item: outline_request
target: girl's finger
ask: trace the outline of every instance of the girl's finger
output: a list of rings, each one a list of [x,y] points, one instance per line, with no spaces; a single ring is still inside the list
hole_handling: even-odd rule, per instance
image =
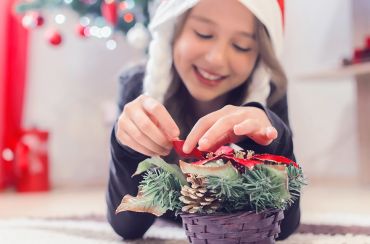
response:
[[[129,136],[126,132],[122,130],[118,130],[116,133],[116,135],[119,139],[122,144],[127,146],[140,153],[150,157],[155,155],[157,154],[151,151],[139,144]]]
[[[151,97],[143,96],[143,101],[142,106],[144,110],[150,117],[155,123],[156,125],[164,131],[168,139],[168,140],[172,140],[175,138],[179,137],[180,133],[180,131],[178,127],[173,119],[169,113],[163,105]]]
[[[245,136],[258,133],[259,131],[261,134],[262,130],[261,125],[254,119],[246,119],[240,123],[233,126],[233,130],[236,135],[245,135]]]
[[[138,128],[127,116],[123,115],[122,117],[122,121],[124,121],[122,128],[132,139],[136,141],[136,143],[141,145],[149,150],[153,152],[157,155],[167,155],[172,147],[168,146],[167,148],[162,145],[164,144],[160,145],[158,144],[146,135],[141,132]]]
[[[266,127],[265,131],[266,137],[273,140],[277,138],[278,137],[278,133],[276,129],[274,127],[270,126],[268,127]]]
[[[251,119],[247,119],[249,120],[246,120],[241,123],[234,126],[234,133],[237,135],[243,135],[247,136],[257,143],[265,146],[270,144],[277,137],[277,133],[276,129],[271,126],[266,127],[262,127],[258,122],[258,121]]]
[[[219,119],[208,129],[200,139],[199,142],[199,149],[205,151],[210,150],[208,149],[213,148],[217,145],[223,144],[231,142],[236,139],[236,137],[233,131],[233,128],[235,124],[239,123],[239,121],[243,118],[243,114],[232,114],[228,116],[225,116]]]
[[[127,116],[130,120],[140,132],[148,137],[152,142],[165,149],[170,150],[172,147],[170,140],[169,140],[161,129],[157,127],[154,123],[148,116],[145,112],[140,109],[135,110],[137,111],[127,111]],[[137,136],[140,133],[136,133]],[[139,140],[144,138],[136,139]]]
[[[223,108],[219,110],[213,112],[199,119],[190,132],[187,137],[185,141],[183,146],[183,150],[185,153],[189,153],[195,148],[199,141],[208,130],[218,119],[223,117],[223,116],[231,113],[235,108],[235,106],[229,105],[228,105]]]

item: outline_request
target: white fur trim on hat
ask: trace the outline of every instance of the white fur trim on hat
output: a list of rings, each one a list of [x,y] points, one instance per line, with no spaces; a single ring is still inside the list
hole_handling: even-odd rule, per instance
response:
[[[172,75],[171,70],[173,62],[172,51],[172,44],[176,23],[185,12],[196,5],[201,0],[166,0],[160,4],[151,22],[149,28],[153,38],[149,46],[149,57],[146,68],[146,72],[144,80],[143,92],[162,102],[172,80]],[[278,4],[277,0],[238,0],[244,5],[266,26],[272,41],[273,46],[277,56],[280,56],[282,50],[283,36],[283,31],[282,14]],[[253,75],[251,83],[249,87],[245,102],[249,102],[253,101],[266,105],[266,101],[270,91],[270,86],[269,84],[271,77],[269,70],[263,62],[259,62]]]

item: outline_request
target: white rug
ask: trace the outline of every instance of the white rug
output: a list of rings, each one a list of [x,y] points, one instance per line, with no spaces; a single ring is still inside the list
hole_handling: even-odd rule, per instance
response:
[[[163,226],[163,223],[159,222],[152,226],[148,231],[143,240],[124,242],[114,232],[110,227],[108,223],[102,221],[86,220],[65,220],[61,219],[57,220],[33,219],[12,219],[8,220],[0,220],[0,244],[22,244],[26,243],[35,244],[72,244],[76,243],[81,244],[89,244],[140,243],[157,244],[161,243],[170,244],[188,244],[183,229],[177,226]],[[304,233],[293,234],[289,239],[278,243],[292,244],[370,244],[370,235],[340,234],[333,235]]]

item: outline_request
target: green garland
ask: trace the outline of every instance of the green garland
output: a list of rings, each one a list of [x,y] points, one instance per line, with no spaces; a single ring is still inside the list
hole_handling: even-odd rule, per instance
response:
[[[155,168],[157,169],[152,169],[147,171],[147,173],[143,176],[143,180],[140,183],[140,189],[143,193],[144,196],[152,196],[153,204],[155,203],[166,209],[174,211],[182,208],[182,202],[179,200],[181,188],[181,183],[174,175],[159,168]]]
[[[293,163],[286,165],[257,164],[251,169],[245,168],[245,172],[241,173],[229,163],[220,164],[215,161],[211,161],[204,165],[197,165],[180,162],[181,170],[176,164],[169,164],[159,157],[154,157],[140,162],[134,176],[146,172],[142,181],[140,182],[138,195],[134,197],[127,195],[123,198],[122,202],[117,211],[118,212],[128,210],[150,212],[159,216],[167,210],[171,210],[178,214],[190,202],[181,202],[182,191],[187,184],[189,190],[194,186],[193,195],[196,191],[197,186],[191,184],[185,180],[185,176],[194,175],[198,175],[202,176],[204,180],[202,184],[220,205],[216,211],[230,213],[240,211],[251,211],[259,212],[269,209],[285,209],[298,199],[302,186],[307,184],[301,168]],[[194,195],[195,201],[202,200],[203,195]],[[202,208],[199,208],[199,213],[202,213]],[[199,202],[197,204],[204,204],[204,202]]]
[[[102,17],[101,5],[103,4],[104,0],[98,0],[89,2],[81,0],[35,0],[31,1],[22,0],[14,7],[18,13],[24,13],[30,11],[40,11],[46,9],[52,9],[69,8],[76,12],[81,16],[89,15],[95,17]],[[118,18],[118,22],[114,27],[115,31],[121,31],[126,34],[136,23],[140,22],[147,26],[150,20],[149,7],[151,0],[128,0],[136,5],[133,9],[123,10],[126,12],[132,13],[135,17],[133,21],[129,22],[125,22],[123,18]],[[117,4],[127,1],[125,0],[117,0],[115,1]]]

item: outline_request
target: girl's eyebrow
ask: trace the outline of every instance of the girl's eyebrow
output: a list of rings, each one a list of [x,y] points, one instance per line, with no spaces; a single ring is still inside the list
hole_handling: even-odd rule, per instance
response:
[[[194,15],[190,15],[189,17],[198,21],[212,25],[216,25],[216,23],[210,19],[207,18],[202,16]],[[254,40],[256,39],[256,38],[254,33],[244,31],[241,31],[237,33],[239,34],[246,37],[251,38]]]

